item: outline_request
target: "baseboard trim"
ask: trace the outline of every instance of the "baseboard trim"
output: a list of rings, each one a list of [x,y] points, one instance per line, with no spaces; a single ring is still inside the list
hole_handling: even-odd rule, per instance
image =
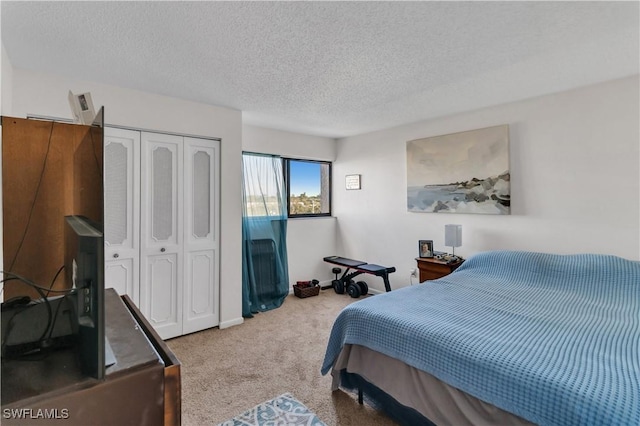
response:
[[[219,327],[219,329],[223,329],[242,324],[244,322],[244,318],[240,317],[241,318],[236,318],[231,320],[220,322]]]

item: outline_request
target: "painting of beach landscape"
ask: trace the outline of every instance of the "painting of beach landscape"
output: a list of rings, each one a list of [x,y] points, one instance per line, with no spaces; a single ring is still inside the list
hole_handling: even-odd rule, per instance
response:
[[[406,142],[407,158],[407,205],[410,212],[490,214],[501,215],[510,214],[509,128],[507,124],[486,128],[414,140]]]

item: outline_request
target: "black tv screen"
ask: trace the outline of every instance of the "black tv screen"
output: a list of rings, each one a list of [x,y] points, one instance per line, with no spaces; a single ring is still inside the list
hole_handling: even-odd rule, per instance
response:
[[[104,244],[103,233],[97,224],[82,216],[72,216],[65,216],[65,269],[67,276],[67,281],[74,288],[77,298],[76,307],[78,331],[78,352],[81,368],[84,374],[100,379],[104,378],[105,368],[105,324],[104,301]]]

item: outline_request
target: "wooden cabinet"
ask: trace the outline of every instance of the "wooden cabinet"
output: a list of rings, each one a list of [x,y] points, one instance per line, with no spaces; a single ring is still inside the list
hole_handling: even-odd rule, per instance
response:
[[[117,363],[107,367],[104,380],[98,380],[82,375],[76,358],[78,353],[72,348],[53,350],[43,357],[33,358],[29,361],[2,358],[2,398],[3,424],[26,425],[30,424],[111,425],[179,425],[181,421],[181,392],[180,363],[173,353],[153,330],[127,296],[118,297],[115,291],[111,289],[105,293],[105,305],[106,335],[112,348]],[[49,417],[35,417],[45,412]]]
[[[96,222],[102,222],[102,128],[96,127],[20,118],[2,117],[2,147],[3,271],[20,275],[41,286],[57,290],[68,288],[69,284],[65,279],[65,273],[58,273],[64,262],[64,216],[73,214],[85,216]],[[4,301],[16,296],[28,295],[34,298],[43,297],[31,287],[15,279],[6,282],[3,288]]]
[[[416,258],[417,264],[419,271],[419,281],[422,282],[437,279],[445,276],[449,274],[459,267],[464,261],[460,260],[456,262],[451,263],[433,258]]]

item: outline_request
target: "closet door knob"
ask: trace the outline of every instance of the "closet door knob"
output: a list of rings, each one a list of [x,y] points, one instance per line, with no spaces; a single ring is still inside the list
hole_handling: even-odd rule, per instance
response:
[[[113,258],[119,258],[119,254],[118,253],[114,253],[113,256]]]
[[[166,250],[164,247],[159,250],[164,253]]]

